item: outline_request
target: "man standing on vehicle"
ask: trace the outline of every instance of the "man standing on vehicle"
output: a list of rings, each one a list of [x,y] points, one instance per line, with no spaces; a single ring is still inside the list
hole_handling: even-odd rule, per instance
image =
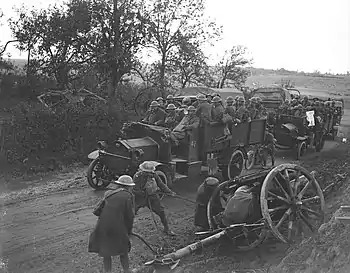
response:
[[[164,126],[172,130],[177,124],[178,123],[177,118],[176,112],[176,108],[174,104],[169,104],[166,109],[167,113],[167,115],[165,119]]]
[[[212,103],[213,103],[212,107],[212,111],[211,116],[212,114],[212,120],[215,122],[222,122],[223,115],[225,111],[223,106],[222,105],[222,101],[220,97],[217,96],[213,98]]]
[[[200,127],[204,127],[204,125],[210,123],[212,120],[212,105],[207,101],[206,97],[202,94],[197,97],[198,105],[196,112],[196,115],[199,117],[200,121]]]
[[[243,123],[251,120],[250,119],[250,118],[247,110],[245,104],[245,100],[243,96],[240,96],[238,99],[238,109],[236,113],[236,117],[239,121]]]
[[[159,193],[161,191],[172,196],[177,195],[167,187],[156,173],[154,163],[149,161],[146,161],[139,165],[139,171],[134,175],[133,180],[135,185],[133,191],[135,198],[135,214],[137,214],[138,210],[143,207],[148,207],[152,211],[159,216],[162,223],[164,227],[164,233],[168,235],[175,235],[169,228],[168,220],[165,214],[164,208],[160,202]]]
[[[170,104],[174,104],[176,108],[181,106],[182,105],[178,102],[174,100],[174,96],[170,94],[171,95],[168,95],[166,99],[166,103],[165,107],[166,107]]]
[[[195,112],[196,110],[194,106],[189,106],[187,110],[187,114],[185,116],[181,121],[173,130],[170,134],[171,140],[174,141],[175,145],[179,147],[180,141],[184,139],[186,135],[186,130],[190,130],[199,126],[199,119],[196,115]]]
[[[236,109],[234,104],[234,100],[232,96],[228,96],[226,100],[226,102],[225,113],[229,114],[232,117],[234,117]]]
[[[156,101],[152,101],[150,105],[150,109],[147,111],[146,116],[142,121],[143,122],[154,125],[162,125],[164,122],[166,115],[165,111],[163,110],[159,107],[159,103]]]

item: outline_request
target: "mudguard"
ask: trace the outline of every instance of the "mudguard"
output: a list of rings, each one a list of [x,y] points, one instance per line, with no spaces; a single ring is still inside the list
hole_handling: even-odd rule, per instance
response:
[[[89,159],[93,160],[99,157],[99,150],[94,150],[96,151],[91,152],[88,156]]]
[[[308,138],[309,137],[303,136],[298,136],[297,139],[299,141],[306,141]]]

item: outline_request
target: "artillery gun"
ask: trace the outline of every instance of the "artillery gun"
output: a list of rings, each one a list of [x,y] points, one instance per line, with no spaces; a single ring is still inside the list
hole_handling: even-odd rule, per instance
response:
[[[213,193],[207,207],[210,230],[196,234],[204,238],[181,249],[150,261],[145,264],[147,266],[153,266],[154,272],[171,272],[179,265],[181,259],[205,247],[219,242],[223,238],[227,241],[231,241],[238,251],[245,251],[253,249],[264,242],[271,234],[283,243],[294,243],[301,233],[308,235],[318,230],[324,219],[325,205],[323,193],[312,171],[311,173],[301,166],[294,164],[282,164],[277,167],[237,178],[221,183]],[[256,197],[256,201],[254,209],[259,212],[244,223],[239,223],[224,227],[219,227],[215,221],[214,208],[215,200],[219,199],[223,210],[227,203],[227,196],[232,194],[242,185],[251,187]]]

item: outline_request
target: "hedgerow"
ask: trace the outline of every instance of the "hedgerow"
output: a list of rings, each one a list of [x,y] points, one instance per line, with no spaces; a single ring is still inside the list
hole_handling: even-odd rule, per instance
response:
[[[67,160],[79,159],[86,156],[96,145],[97,140],[106,140],[111,141],[116,140],[119,135],[121,126],[124,120],[132,118],[132,114],[123,112],[117,107],[109,107],[103,103],[96,103],[90,106],[82,104],[69,104],[59,111],[53,112],[43,106],[33,105],[26,103],[21,103],[9,111],[12,117],[12,121],[6,121],[4,125],[6,134],[4,144],[4,149],[8,163],[21,163],[29,159],[44,160],[51,157]]]

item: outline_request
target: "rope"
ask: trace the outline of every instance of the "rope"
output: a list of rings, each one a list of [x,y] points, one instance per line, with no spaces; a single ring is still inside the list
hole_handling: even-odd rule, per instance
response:
[[[136,237],[144,243],[153,253],[153,255],[154,253],[157,257],[158,253],[155,249],[154,250],[151,246],[142,236],[136,233],[134,233],[130,234]]]
[[[159,228],[155,219],[151,204],[150,199],[149,201],[148,195],[146,196],[148,203],[150,212],[154,225],[156,229],[160,235],[160,236],[163,240],[169,249],[174,250],[174,248],[172,248],[170,244],[165,238]]]

